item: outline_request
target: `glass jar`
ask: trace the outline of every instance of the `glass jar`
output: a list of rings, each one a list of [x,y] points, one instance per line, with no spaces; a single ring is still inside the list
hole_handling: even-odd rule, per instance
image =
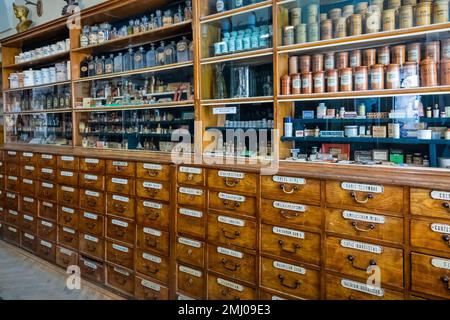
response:
[[[89,37],[89,45],[97,45],[98,43],[98,33],[99,29],[98,26],[92,26],[90,30]]]

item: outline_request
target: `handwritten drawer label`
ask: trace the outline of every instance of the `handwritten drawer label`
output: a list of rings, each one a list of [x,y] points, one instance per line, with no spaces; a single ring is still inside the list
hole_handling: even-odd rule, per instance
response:
[[[384,191],[384,187],[380,185],[359,184],[357,183],[343,182],[341,185],[342,189],[352,191],[368,192],[373,193],[383,193]]]
[[[242,196],[225,193],[220,192],[218,195],[219,198],[223,200],[227,200],[239,202],[244,202],[246,201],[246,197]]]
[[[450,260],[439,258],[432,258],[431,262],[434,267],[444,269],[450,270]]]
[[[34,203],[34,199],[33,198],[25,197],[23,199],[24,202],[33,203]]]
[[[120,167],[128,167],[129,164],[127,162],[115,161],[113,162],[113,166]]]
[[[177,239],[180,244],[182,244],[196,248],[201,248],[201,246],[202,246],[200,242],[185,238],[181,237]]]
[[[52,155],[44,154],[40,157],[43,159],[48,160],[52,160],[53,158],[53,156]]]
[[[86,190],[85,193],[88,196],[95,197],[99,198],[100,197],[100,193],[94,191]]]
[[[215,107],[217,108],[213,108],[213,113],[214,115],[229,114],[236,114],[237,112],[237,107]]]
[[[24,166],[24,169],[28,171],[34,171],[35,169],[35,167],[31,166]]]
[[[27,179],[23,179],[23,183],[25,184],[32,185],[34,182],[31,180]]]
[[[8,155],[12,156],[16,156],[18,154],[14,151],[8,151]]]
[[[72,162],[76,159],[72,156],[62,156],[61,159],[62,161],[71,162]]]
[[[8,230],[14,233],[17,233],[17,229],[16,229],[12,227],[8,227]]]
[[[230,256],[237,258],[242,259],[244,255],[243,254],[242,252],[236,251],[226,248],[222,247],[218,247],[217,250],[218,253]]]
[[[277,227],[273,227],[273,233],[285,236],[294,237],[300,239],[305,239],[305,235],[304,232],[299,231],[290,229]]]
[[[145,260],[151,261],[155,263],[159,264],[163,261],[162,260],[161,258],[147,253],[143,253],[142,256]]]
[[[97,270],[97,265],[94,263],[92,263],[88,261],[84,261],[84,264],[85,266],[90,268],[94,270]]]
[[[30,221],[34,221],[34,218],[33,217],[28,215],[24,215],[23,218],[26,220]]]
[[[275,268],[283,270],[300,274],[305,275],[307,270],[301,267],[285,263],[283,262],[275,261],[274,260],[273,265]]]
[[[147,170],[151,170],[160,171],[163,169],[162,165],[156,164],[149,164],[147,163],[143,165],[143,168]]]
[[[380,215],[376,215],[363,213],[352,211],[343,211],[342,215],[345,219],[361,221],[366,222],[368,222],[380,224],[384,224],[385,222],[385,217]]]
[[[84,238],[89,241],[97,243],[99,242],[99,239],[95,237],[88,235],[84,235]]]
[[[287,299],[285,299],[275,295],[272,295],[271,300],[276,301],[282,301]]]
[[[48,202],[43,202],[43,204],[42,202],[43,206],[50,208],[53,208],[53,204]]]
[[[23,152],[23,156],[27,158],[32,158],[34,156],[33,153],[29,153],[25,152],[24,154]]]
[[[126,247],[115,244],[112,244],[112,248],[118,251],[125,252],[123,253],[128,253],[129,251],[130,250]]]
[[[282,176],[275,176],[271,179],[275,182],[278,183],[285,183],[299,185],[304,185],[306,184],[306,180],[303,178],[292,177]]]
[[[70,208],[64,207],[62,207],[62,211],[66,213],[73,214],[75,213],[75,210]]]
[[[432,191],[431,194],[432,199],[439,200],[446,200],[450,201],[450,192],[438,191]]]
[[[72,229],[65,227],[64,226],[63,231],[71,234],[75,234],[76,231]]]
[[[141,280],[141,284],[142,286],[152,290],[155,291],[159,292],[161,290],[161,286],[157,284],[147,280]]]
[[[184,208],[180,208],[179,212],[183,215],[197,218],[201,218],[203,217],[203,213],[200,211],[189,209]]]
[[[115,195],[112,196],[113,200],[114,200],[126,203],[129,203],[130,199],[127,197],[126,197]]]
[[[95,181],[99,180],[98,179],[98,176],[94,175],[85,174],[84,177],[86,180]]]
[[[85,161],[86,163],[91,164],[99,164],[99,160],[98,159],[86,158]]]
[[[49,222],[43,221],[41,221],[41,225],[51,228],[53,227],[53,224]]]
[[[245,221],[238,219],[228,217],[224,216],[219,216],[218,219],[219,222],[224,223],[241,227],[244,227],[245,225]]]
[[[75,189],[71,187],[62,186],[61,189],[63,191],[73,193],[75,192]]]
[[[241,292],[245,289],[244,288],[243,286],[229,281],[221,278],[217,278],[217,283],[221,285],[232,289],[237,291]]]
[[[75,253],[72,251],[64,248],[60,248],[60,253],[61,253],[68,256],[71,256]]]
[[[51,249],[53,246],[51,243],[43,240],[42,239],[40,243],[42,243],[40,244]]]
[[[380,297],[384,297],[384,291],[382,288],[370,285],[363,283],[350,280],[346,279],[342,279],[341,281],[341,285],[345,288],[349,289],[354,290],[368,294]]]
[[[223,171],[219,171],[218,174],[220,177],[227,178],[244,179],[245,177],[245,173],[237,172]]]
[[[111,179],[112,183],[124,185],[127,185],[128,184],[128,180],[127,179],[113,178]]]
[[[7,193],[7,197],[12,199],[16,199],[16,195],[11,193]]]
[[[153,202],[145,201],[144,200],[143,205],[144,207],[148,208],[159,209],[159,210],[163,208],[163,204]]]
[[[189,301],[196,300],[192,298],[181,294],[178,294],[177,299],[177,300],[182,301],[182,300]]]
[[[185,194],[197,196],[202,196],[203,194],[203,190],[199,189],[195,189],[191,188],[180,187],[179,192],[183,194]]]
[[[163,186],[162,184],[150,182],[143,182],[143,186],[146,188],[161,190],[162,190]]]
[[[197,270],[195,270],[191,268],[183,266],[179,266],[179,271],[185,273],[186,273],[199,278],[202,277],[202,272]]]
[[[84,212],[83,216],[86,218],[93,220],[97,220],[98,219],[98,215],[86,212]]]
[[[163,232],[154,229],[148,228],[143,228],[143,232],[147,234],[149,234],[157,237],[161,237],[162,233]]]
[[[273,202],[273,207],[277,209],[290,210],[290,211],[301,212],[305,212],[306,210],[306,206],[304,205],[292,203],[276,201]]]
[[[66,171],[62,171],[60,172],[61,176],[66,177],[73,177],[74,175],[74,173],[72,172]]]
[[[114,219],[111,221],[113,225],[121,226],[122,227],[126,228],[130,225],[126,222],[122,221]]]
[[[196,168],[181,166],[179,169],[181,173],[196,174],[198,175],[202,173],[202,169],[198,168]]]
[[[53,172],[53,169],[46,168],[42,168],[41,171],[42,173],[49,174],[53,174],[54,170]]]
[[[450,234],[450,225],[435,223],[434,222],[431,226],[431,230],[435,232],[440,233]]]
[[[32,240],[36,239],[35,238],[33,235],[26,233],[25,232],[24,236],[29,239]]]
[[[130,276],[129,272],[126,271],[122,269],[116,267],[115,266],[113,270],[116,272],[128,277]]]
[[[348,240],[343,239],[345,240],[341,240],[341,246],[347,248],[359,250],[373,253],[380,254],[384,251],[383,250],[381,246],[374,245],[366,243]]]
[[[18,212],[13,210],[9,210],[9,214],[16,216],[18,216]]]
[[[13,181],[17,181],[19,179],[17,177],[13,176],[8,176],[8,179]]]
[[[50,183],[42,183],[42,187],[50,189],[53,189],[54,187],[54,185]]]

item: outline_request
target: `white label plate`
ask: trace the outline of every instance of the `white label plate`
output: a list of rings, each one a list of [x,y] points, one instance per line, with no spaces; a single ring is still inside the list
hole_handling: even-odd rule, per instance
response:
[[[202,169],[200,168],[195,168],[182,166],[182,167],[179,168],[179,170],[181,173],[196,174],[198,175],[202,173]]]
[[[272,180],[277,183],[285,183],[299,185],[305,185],[306,183],[306,179],[302,178],[295,177],[281,176],[273,176]]]
[[[385,188],[381,185],[375,185],[363,184],[347,182],[343,182],[340,187],[345,190],[354,191],[364,192],[375,193],[383,193]]]
[[[227,280],[221,278],[217,278],[217,283],[221,285],[232,289],[237,291],[241,292],[245,289],[244,288],[243,286]]]
[[[274,261],[273,264],[274,267],[278,269],[284,270],[304,275],[306,274],[306,269],[305,269],[301,267],[285,263],[284,262]]]
[[[347,210],[342,212],[342,217],[349,220],[354,220],[373,223],[380,224],[384,224],[385,222],[385,217],[380,215],[368,214],[359,212],[351,211],[347,211]]]
[[[363,251],[379,254],[383,253],[383,248],[380,246],[370,244],[361,242],[343,239],[340,243],[342,247]]]
[[[219,198],[223,200],[227,200],[239,202],[244,202],[246,201],[246,197],[244,196],[237,195],[220,192],[218,195]]]
[[[203,213],[200,211],[189,209],[184,208],[180,208],[179,212],[183,215],[197,218],[201,218],[203,217]]]
[[[350,280],[346,279],[342,279],[341,281],[341,285],[345,288],[361,292],[380,297],[384,297],[384,290],[381,288],[363,283]]]
[[[272,232],[273,230],[273,233],[281,235],[286,236],[292,237],[300,239],[305,239],[305,233],[300,231],[285,228],[277,227],[273,227]]]
[[[202,276],[202,272],[201,271],[195,270],[191,268],[183,266],[179,266],[179,271],[185,273],[186,273],[199,278]]]
[[[196,248],[201,248],[201,246],[202,246],[200,242],[193,240],[181,237],[177,239],[180,244],[182,244]]]
[[[218,219],[219,222],[228,224],[236,226],[243,227],[245,226],[245,221],[239,219],[227,217],[225,216],[219,216]]]
[[[217,247],[217,252],[221,254],[226,255],[237,258],[242,259],[243,257],[244,256],[242,252],[237,251],[222,247]]]
[[[219,177],[227,178],[244,179],[245,177],[245,173],[239,172],[223,171],[219,171],[218,173]]]
[[[432,191],[431,194],[432,199],[439,200],[445,200],[450,201],[450,192],[440,191]]]

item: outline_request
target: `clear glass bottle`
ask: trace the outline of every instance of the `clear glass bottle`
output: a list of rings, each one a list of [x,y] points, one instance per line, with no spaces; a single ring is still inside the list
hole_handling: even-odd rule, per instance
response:
[[[141,29],[140,26],[140,20],[138,19],[137,18],[134,22],[133,30],[133,34],[139,34]]]
[[[173,24],[173,18],[171,10],[166,10],[165,12],[164,10],[164,15],[162,20],[163,22],[163,26],[168,26]]]
[[[273,95],[272,84],[271,76],[267,76],[266,78],[265,76],[265,82],[263,84],[263,96],[271,96]]]
[[[140,48],[134,55],[134,69],[140,69],[145,68],[146,64],[145,63],[145,54],[144,49],[145,48],[141,47]]]
[[[156,23],[156,28],[161,28],[163,25],[162,12],[161,10],[157,10],[156,13],[156,19],[155,17]]]
[[[88,64],[88,75],[89,77],[94,76],[95,76],[95,62],[93,57],[91,57]]]
[[[105,74],[110,74],[114,72],[114,55],[112,54],[110,54],[109,59],[108,57],[105,61]]]
[[[191,20],[192,18],[192,10],[191,1],[187,0],[189,1],[186,1],[186,5],[184,9],[184,18],[185,22],[187,20]]]
[[[123,71],[129,71],[134,69],[134,56],[133,49],[131,48],[129,48],[128,52],[124,55],[123,64]]]
[[[122,53],[119,53],[114,59],[113,67],[114,73],[122,72],[123,70],[123,60],[124,58]]]
[[[164,50],[165,57],[164,60],[164,64],[172,64],[176,62],[176,48],[175,41],[171,41],[171,43],[166,46]]]
[[[134,27],[134,22],[135,21],[131,20],[130,19],[129,24],[127,28],[127,35],[133,35]]]
[[[141,26],[141,32],[147,32],[149,29],[149,18],[146,16],[145,15],[142,19]]]
[[[95,67],[97,77],[99,75],[103,75],[105,72],[105,58],[103,55],[101,59],[96,58],[96,62]]]
[[[184,62],[189,61],[189,42],[185,36],[183,36],[183,39],[178,42],[177,45],[176,49],[177,53],[177,62]]]
[[[164,65],[165,61],[165,50],[164,41],[161,41],[160,45],[161,46],[156,49],[156,57],[157,65]]]
[[[90,27],[88,26],[84,26],[83,29],[82,33],[80,37],[80,45],[81,47],[85,47],[89,46],[89,39]]]
[[[149,26],[150,30],[156,29],[157,27],[156,19],[154,14],[152,13],[150,17],[150,19]]]
[[[155,48],[154,43],[151,43],[151,49],[147,52],[146,57],[146,66],[149,67],[154,67],[156,64],[157,66],[156,57],[156,52]]]
[[[98,26],[92,26],[90,30],[89,37],[89,45],[97,45],[98,43]]]
[[[178,9],[177,14],[176,12],[173,19],[173,23],[179,23],[183,21],[184,20],[183,16],[183,12],[180,4],[178,7]]]
[[[244,6],[244,0],[232,0],[233,4],[233,8],[239,8]]]
[[[229,9],[226,8],[226,4],[225,0],[216,0],[216,9],[218,13],[223,12]]]

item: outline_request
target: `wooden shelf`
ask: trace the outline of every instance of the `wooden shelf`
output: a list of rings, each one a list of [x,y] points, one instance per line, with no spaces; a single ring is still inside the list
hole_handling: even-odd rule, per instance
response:
[[[273,55],[273,48],[265,48],[263,49],[255,50],[251,51],[247,51],[236,53],[230,54],[211,57],[201,59],[201,63],[202,65],[218,63],[237,60],[251,59],[260,57],[271,56]]]
[[[316,119],[294,119],[294,122],[300,124],[346,124],[353,123],[357,124],[374,123],[380,123],[403,122],[415,122],[428,123],[445,124],[450,123],[450,118],[391,118],[387,118],[373,119],[369,118],[365,119],[357,118],[336,118],[324,119],[320,118],[320,119],[314,118]]]
[[[264,8],[267,8],[273,5],[271,0],[268,1],[263,1],[258,3],[252,4],[239,8],[237,8],[214,14],[213,14],[200,18],[200,23],[202,24],[229,17],[250,12]]]
[[[267,103],[274,102],[274,97],[270,96],[271,97],[259,97],[239,98],[217,99],[210,99],[202,100],[201,103],[203,106],[207,106],[211,105],[213,106],[218,105],[239,104],[248,104],[263,103]]]
[[[45,114],[64,113],[71,113],[72,111],[72,109],[52,109],[50,110],[35,110],[27,111],[9,112],[4,112],[5,115],[17,115],[36,114]]]
[[[282,137],[282,141],[303,142],[328,142],[351,143],[378,143],[401,144],[421,144],[428,145],[432,144],[437,145],[450,145],[450,140],[438,139],[429,139],[403,138],[398,139],[392,138],[384,138],[362,137],[356,137],[352,138],[344,137],[306,137],[300,138],[294,137],[290,138],[286,137]]]
[[[14,89],[6,89],[2,92],[6,93],[13,92],[30,90],[39,89],[50,87],[61,86],[66,85],[70,85],[71,83],[71,81],[64,81],[62,82],[58,82],[47,84],[40,85],[36,86],[23,87]]]
[[[102,107],[80,108],[73,108],[74,112],[79,113],[93,112],[116,111],[134,110],[145,109],[155,109],[172,108],[194,106],[194,101],[190,100],[186,101],[173,102],[163,103],[146,104],[140,105],[126,105],[120,106]]]
[[[65,59],[69,60],[70,55],[70,51],[65,51],[67,52],[63,52],[56,54],[44,57],[30,61],[14,64],[4,65],[3,68],[8,69],[21,69],[30,68],[36,66],[49,64],[53,64]]]

